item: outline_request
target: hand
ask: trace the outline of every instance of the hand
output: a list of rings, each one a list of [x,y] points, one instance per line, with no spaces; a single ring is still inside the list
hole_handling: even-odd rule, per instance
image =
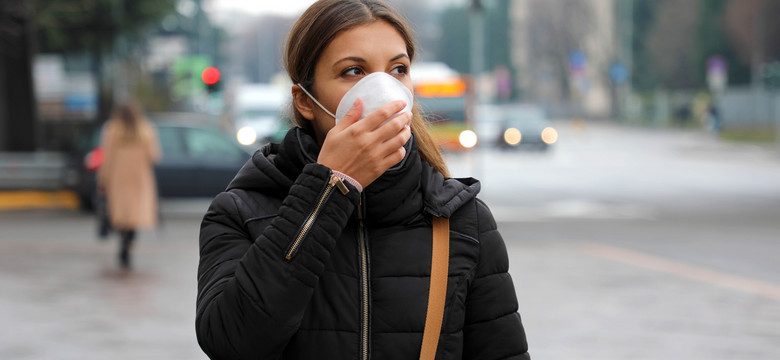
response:
[[[388,169],[402,160],[407,152],[403,146],[411,136],[410,122],[413,115],[409,112],[402,113],[386,123],[381,125],[386,120],[403,109],[406,105],[404,101],[394,101],[383,106],[358,121],[362,110],[362,101],[358,99],[344,117],[327,134],[318,158],[318,163],[348,175],[357,181],[365,188],[379,177]]]

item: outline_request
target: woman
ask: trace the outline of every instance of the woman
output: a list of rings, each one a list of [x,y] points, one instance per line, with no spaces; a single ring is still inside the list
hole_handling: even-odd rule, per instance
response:
[[[196,330],[201,347],[212,359],[411,359],[419,357],[425,323],[431,260],[432,216],[450,218],[449,274],[444,318],[436,356],[440,359],[528,359],[527,346],[517,307],[505,246],[487,207],[475,198],[480,186],[475,179],[449,179],[445,165],[417,109],[399,114],[407,104],[403,101],[389,102],[375,111],[363,113],[364,101],[355,101],[345,116],[334,119],[343,107],[342,98],[357,83],[376,73],[388,73],[411,92],[409,72],[416,50],[409,29],[396,12],[378,0],[320,0],[307,9],[288,34],[285,65],[293,84],[293,111],[296,125],[280,144],[269,144],[255,153],[224,192],[216,196],[201,225]]]
[[[157,222],[157,194],[153,166],[159,160],[160,153],[156,130],[142,115],[139,107],[131,102],[117,106],[111,119],[104,125],[101,144],[105,157],[98,174],[98,190],[106,195],[110,222],[120,235],[119,263],[122,268],[130,268],[131,262],[130,253],[137,229],[153,228]]]

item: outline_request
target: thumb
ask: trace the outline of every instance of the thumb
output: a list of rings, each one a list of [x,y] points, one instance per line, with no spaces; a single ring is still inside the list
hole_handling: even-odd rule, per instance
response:
[[[355,101],[352,106],[347,112],[341,120],[340,120],[338,125],[342,126],[343,129],[353,124],[359,120],[363,112],[363,107],[362,100],[358,98]]]

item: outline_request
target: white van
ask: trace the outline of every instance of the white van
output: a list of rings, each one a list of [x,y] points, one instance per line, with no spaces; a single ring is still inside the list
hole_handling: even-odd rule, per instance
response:
[[[276,133],[280,131],[282,127],[287,126],[284,122],[284,114],[291,101],[290,90],[269,84],[246,84],[240,86],[236,89],[233,109],[234,119],[234,126],[237,140],[244,145],[263,144],[269,142]]]

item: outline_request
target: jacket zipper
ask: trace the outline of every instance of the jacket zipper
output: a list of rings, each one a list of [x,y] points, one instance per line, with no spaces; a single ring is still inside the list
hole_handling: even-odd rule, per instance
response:
[[[298,234],[285,255],[285,260],[290,261],[299,248],[303,240],[311,228],[318,216],[326,200],[334,188],[338,188],[344,196],[350,191],[343,183],[340,178],[331,173],[329,182],[319,198],[314,209],[307,218]]]
[[[368,254],[364,223],[363,222],[363,196],[361,193],[361,198],[358,207],[359,233],[359,239],[360,257],[362,306],[361,311],[361,344],[362,360],[368,360],[369,356],[369,296],[368,263]]]

